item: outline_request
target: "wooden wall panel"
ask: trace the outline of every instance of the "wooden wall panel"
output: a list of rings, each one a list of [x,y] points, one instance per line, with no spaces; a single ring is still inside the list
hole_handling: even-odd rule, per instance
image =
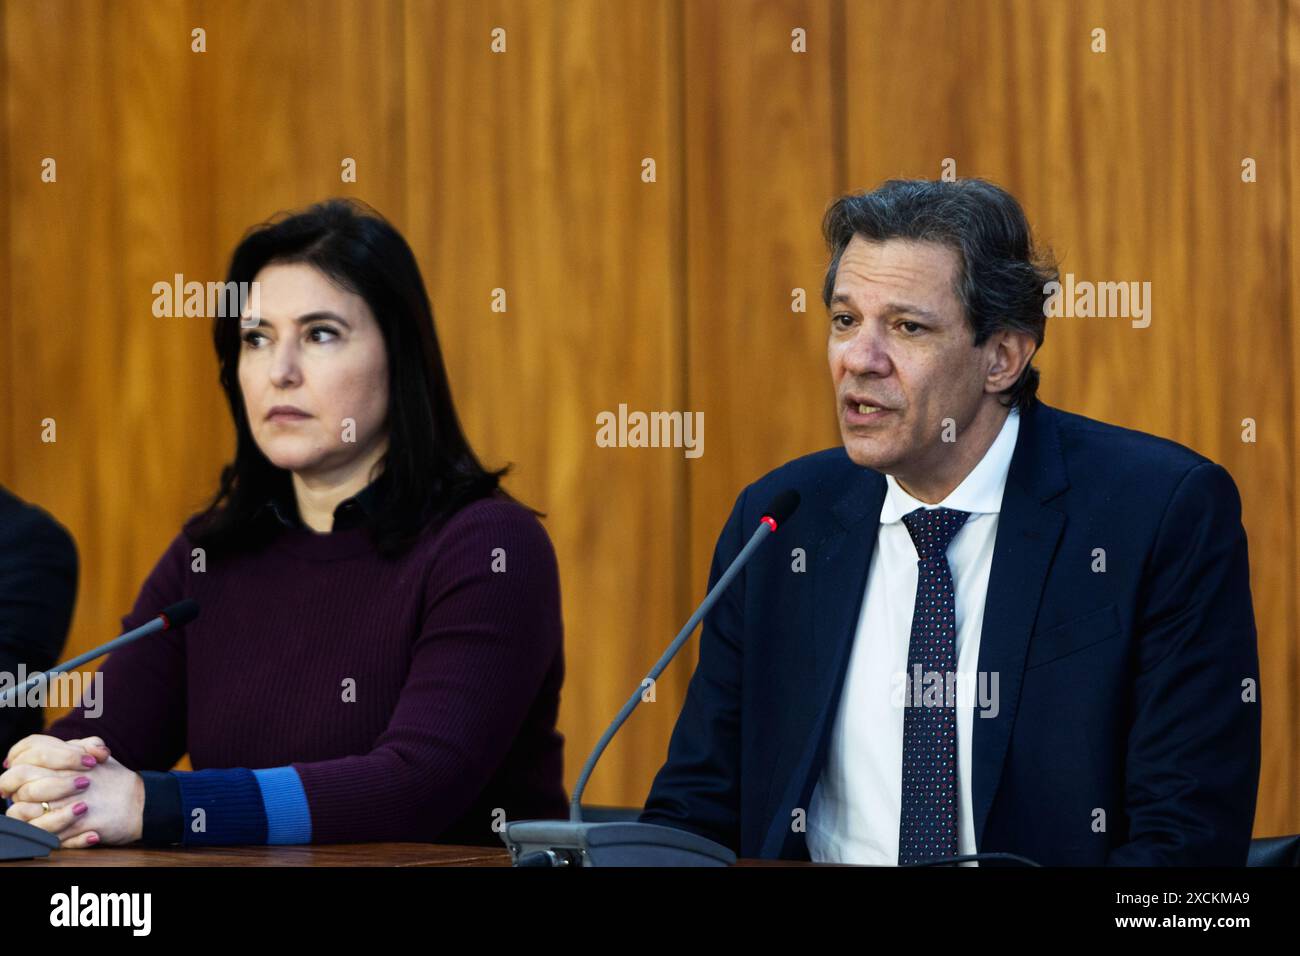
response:
[[[5,386],[11,398],[6,484],[48,508],[75,533],[81,554],[81,587],[70,647],[83,649],[112,632],[159,553],[177,530],[181,513],[201,498],[200,477],[209,481],[225,450],[206,440],[219,413],[210,348],[195,347],[208,333],[193,319],[157,319],[152,314],[152,284],[177,272],[202,277],[206,265],[185,212],[195,204],[184,188],[186,167],[192,160],[184,94],[171,92],[162,78],[176,75],[188,54],[187,19],[178,5],[159,6],[149,18],[124,18],[102,3],[7,5],[5,38],[10,240],[7,339],[11,344],[10,374]],[[47,156],[57,162],[57,182],[41,182],[41,163]],[[57,441],[41,442],[42,420],[55,421]]]
[[[689,407],[705,414],[705,454],[689,463],[692,539],[692,599],[703,599],[716,538],[743,486],[789,459],[839,443],[834,396],[826,355],[828,320],[819,296],[826,263],[820,221],[843,173],[839,155],[837,4],[811,0],[804,2],[694,5],[686,22],[684,122],[687,148],[687,237]],[[795,311],[795,290],[803,290],[803,311]],[[698,641],[688,645],[692,661],[698,656]]]
[[[1264,718],[1270,746],[1265,757],[1273,763],[1264,779],[1277,791],[1261,799],[1254,831],[1259,835],[1300,832],[1300,614],[1297,610],[1297,584],[1300,579],[1300,520],[1297,516],[1296,482],[1300,471],[1300,336],[1296,328],[1296,305],[1300,282],[1300,250],[1294,224],[1300,221],[1300,196],[1295,168],[1300,155],[1300,0],[1287,0],[1282,6],[1283,24],[1277,35],[1284,55],[1281,85],[1286,136],[1276,169],[1286,193],[1280,206],[1286,225],[1280,238],[1286,261],[1273,280],[1283,287],[1287,347],[1281,349],[1287,361],[1286,432],[1290,450],[1289,467],[1257,507],[1264,515],[1263,520],[1277,522],[1290,530],[1289,548],[1268,553],[1256,551],[1265,560],[1276,560],[1292,572],[1271,594],[1255,586],[1257,616],[1262,602],[1276,631],[1260,651],[1266,653],[1273,684],[1280,685],[1277,705],[1265,704]]]
[[[662,0],[615,4],[585,0],[558,7],[542,3],[411,5],[407,11],[408,113],[409,233],[426,270],[464,424],[491,464],[514,463],[510,488],[527,503],[544,511],[563,571],[567,672],[561,715],[570,788],[592,746],[685,617],[685,468],[680,453],[670,449],[597,447],[596,418],[601,411],[677,409],[683,404],[681,281],[681,145],[677,125],[678,10]],[[585,796],[591,803],[636,802],[662,757],[661,740],[684,695],[672,688],[641,709],[605,756]],[[505,29],[506,53],[493,54],[488,45],[494,28]],[[655,159],[656,182],[642,182],[642,160]],[[492,312],[493,289],[505,290],[506,312]]]
[[[589,748],[703,591],[714,540],[740,488],[787,458],[838,443],[818,292],[825,265],[819,222],[833,196],[895,175],[937,177],[943,159],[1011,188],[1068,270],[1085,279],[1152,281],[1154,314],[1147,330],[1113,319],[1054,319],[1038,361],[1047,402],[1186,443],[1229,467],[1243,495],[1264,676],[1265,760],[1256,833],[1300,831],[1300,657],[1296,645],[1300,529],[1295,522],[1300,349],[1291,321],[1300,270],[1291,224],[1300,208],[1290,170],[1300,149],[1300,0],[1197,2],[846,0],[629,0],[410,0],[291,2],[0,0],[0,481],[55,513],[78,537],[83,575],[69,654],[107,639],[179,523],[209,496],[232,442],[205,320],[153,318],[151,284],[178,272],[204,281],[222,277],[231,248],[250,224],[331,195],[359,196],[390,218],[412,242],[429,288],[458,406],[470,437],[488,464],[514,463],[509,488],[542,511],[562,564],[568,664],[562,712],[570,787]],[[594,803],[640,803],[662,758],[697,651],[693,640],[604,761],[587,794]],[[597,448],[595,416],[619,407],[705,413],[705,454],[687,460],[679,449]],[[40,183],[42,157],[58,159],[58,183]],[[190,30],[206,28],[208,53],[191,53]],[[1092,28],[1107,29],[1107,53],[1089,52]],[[1258,183],[1240,182],[1241,159],[1258,161]],[[58,442],[40,442],[40,421],[58,421]],[[342,158],[357,160],[358,182],[340,181]],[[1245,417],[1259,423],[1256,444],[1239,440]],[[790,311],[792,289],[807,290],[807,313]],[[494,27],[506,29],[507,53],[489,50]],[[494,288],[507,290],[507,312],[490,311]],[[793,29],[806,30],[807,54],[790,49]],[[657,182],[640,180],[643,158],[656,160]]]
[[[12,338],[13,329],[9,317],[12,313],[9,240],[10,230],[9,160],[10,148],[10,131],[7,113],[7,91],[9,87],[9,59],[6,54],[7,19],[0,8],[0,478],[9,476],[13,469],[13,444],[10,437],[13,432],[13,392],[10,386],[12,373],[11,363],[15,343]]]
[[[1280,56],[1281,6],[1270,3],[952,3],[926,0],[900,5],[848,5],[848,47],[872,53],[848,58],[848,170],[852,189],[895,176],[937,177],[946,158],[956,159],[957,175],[989,177],[1018,195],[1039,233],[1061,258],[1061,270],[1092,281],[1150,281],[1151,325],[1136,329],[1126,318],[1052,318],[1036,363],[1042,371],[1041,396],[1052,405],[1177,440],[1226,465],[1242,494],[1263,675],[1264,751],[1257,833],[1300,829],[1300,765],[1297,760],[1295,441],[1292,299],[1283,281],[1291,226],[1286,214],[1288,154],[1282,138],[1283,93],[1290,80]],[[1241,162],[1247,156],[1258,161],[1259,182],[1242,183]],[[1258,422],[1258,442],[1241,441],[1244,418]],[[1091,51],[1093,28],[1106,29],[1106,53]]]

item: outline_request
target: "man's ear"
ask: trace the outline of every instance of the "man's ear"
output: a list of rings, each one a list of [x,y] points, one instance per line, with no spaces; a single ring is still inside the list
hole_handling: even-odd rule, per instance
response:
[[[1016,330],[999,330],[990,341],[995,342],[985,384],[993,391],[997,392],[1009,387],[1017,381],[1036,353],[1037,347],[1033,336],[1028,332]]]

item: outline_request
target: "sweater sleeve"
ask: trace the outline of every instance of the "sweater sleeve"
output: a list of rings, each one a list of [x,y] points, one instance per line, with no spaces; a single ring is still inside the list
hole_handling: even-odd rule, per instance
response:
[[[217,845],[303,844],[312,842],[310,813],[299,776],[292,766],[253,770],[241,768],[174,771],[167,774],[143,773],[146,797],[144,815],[143,842],[154,844]]]
[[[548,535],[538,520],[517,502],[485,498],[463,508],[431,540],[431,569],[424,584],[423,627],[413,643],[407,677],[387,726],[369,752],[334,759],[292,763],[304,792],[313,842],[434,841],[469,810],[505,759],[563,642],[558,567]]]
[[[281,844],[433,840],[467,811],[507,754],[562,643],[558,566],[548,536],[536,518],[512,501],[486,500],[465,507],[440,532],[425,589],[422,629],[413,644],[409,671],[388,726],[368,753],[257,770],[238,768],[170,772],[171,781],[146,778],[146,836],[163,843],[178,835],[183,845]]]
[[[44,733],[66,740],[97,736],[103,739],[116,759],[133,770],[170,770],[186,751],[186,671],[185,628],[151,634],[111,653],[99,669],[100,691],[89,707],[84,703],[49,726]],[[123,631],[142,625],[168,605],[186,597],[186,576],[190,559],[190,541],[183,532],[176,537],[145,580],[131,612],[122,619]]]

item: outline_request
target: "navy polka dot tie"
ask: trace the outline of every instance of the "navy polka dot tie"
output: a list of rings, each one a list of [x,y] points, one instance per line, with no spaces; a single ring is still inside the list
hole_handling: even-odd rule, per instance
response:
[[[918,581],[907,661],[908,691],[905,707],[899,854],[899,865],[956,854],[957,814],[956,761],[956,709],[946,697],[947,675],[956,671],[956,631],[954,585],[947,556],[948,545],[969,516],[968,512],[945,508],[918,508],[902,517],[918,553]],[[916,706],[916,702],[933,683],[923,677],[937,671],[937,690],[944,694],[941,706]],[[920,687],[914,686],[918,665],[924,680]]]

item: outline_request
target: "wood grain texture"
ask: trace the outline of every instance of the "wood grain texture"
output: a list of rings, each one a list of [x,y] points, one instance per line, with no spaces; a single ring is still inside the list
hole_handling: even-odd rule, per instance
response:
[[[426,268],[459,407],[472,440],[490,463],[515,465],[511,487],[526,503],[543,510],[563,570],[567,671],[561,716],[570,786],[595,742],[686,614],[686,552],[684,464],[679,451],[596,446],[596,418],[601,411],[679,409],[683,402],[681,282],[681,156],[675,117],[676,7],[666,2],[631,3],[495,3],[408,7],[406,19],[409,123],[407,153],[411,187],[407,233]],[[637,802],[662,754],[662,730],[684,696],[680,690],[643,711],[611,748],[586,794],[595,802]],[[506,53],[491,54],[488,39],[495,28],[505,29]],[[642,182],[641,162],[655,159],[656,182]],[[505,291],[506,312],[491,311],[494,289]]]
[[[895,176],[936,177],[949,157],[960,175],[991,177],[1020,197],[1038,233],[1079,280],[1152,282],[1152,325],[1138,330],[1123,319],[1054,318],[1038,358],[1044,399],[1062,408],[1177,440],[1226,465],[1242,493],[1263,676],[1264,756],[1256,834],[1300,831],[1300,680],[1297,499],[1300,343],[1292,325],[1300,262],[1291,226],[1300,210],[1292,169],[1300,149],[1300,0],[1213,2],[850,0],[502,0],[273,2],[0,0],[0,482],[53,512],[77,537],[83,571],[68,656],[109,638],[180,522],[210,495],[233,445],[205,319],[154,318],[151,287],[178,272],[201,281],[222,277],[231,248],[251,224],[331,195],[357,196],[403,231],[422,264],[463,425],[486,463],[515,465],[507,486],[546,518],[562,567],[568,672],[561,713],[570,788],[589,748],[702,594],[715,538],[741,487],[787,459],[838,443],[819,290],[825,264],[819,219],[835,195]],[[605,758],[586,795],[594,803],[640,804],[659,766],[697,654],[693,640]],[[681,449],[597,448],[596,414],[627,408],[704,413],[704,456],[687,460]],[[190,52],[190,30],[206,28],[208,53]],[[40,162],[55,157],[59,182],[41,183]],[[491,52],[491,30],[506,29],[507,53]],[[1258,162],[1258,182],[1241,182],[1243,158]],[[340,181],[343,158],[357,161],[358,182]],[[1095,27],[1106,29],[1106,53],[1089,50]],[[56,420],[58,441],[41,442],[43,419]],[[790,311],[794,289],[806,290],[807,312]],[[791,50],[793,29],[806,31],[807,53]],[[656,160],[656,182],[641,181],[643,159]],[[507,311],[491,311],[493,289],[505,289]],[[1257,422],[1258,441],[1241,441],[1245,418]]]
[[[962,4],[925,0],[903,5],[849,5],[846,35],[850,48],[871,47],[875,55],[849,59],[848,88],[874,91],[870,97],[848,97],[848,158],[851,187],[895,176],[938,177],[944,159],[956,159],[958,175],[990,177],[1015,193],[1067,272],[1082,280],[1151,282],[1151,325],[1135,329],[1127,319],[1067,317],[1051,320],[1036,363],[1042,371],[1041,396],[1052,405],[1178,441],[1225,465],[1238,484],[1248,536],[1263,685],[1264,754],[1256,832],[1292,832],[1300,826],[1296,672],[1295,365],[1292,297],[1285,281],[1292,220],[1287,216],[1291,154],[1282,136],[1285,88],[1294,88],[1295,76],[1281,60],[1282,6],[1272,3],[1052,3]],[[1242,183],[1240,162],[1249,156],[1258,162],[1259,182]],[[1091,51],[1093,29],[1106,29],[1107,52]],[[1258,441],[1242,442],[1244,418],[1258,423]],[[948,55],[925,57],[918,38],[928,44]],[[888,32],[903,43],[873,43]],[[924,59],[924,82],[918,82],[918,59]]]
[[[836,10],[828,3],[708,4],[691,7],[686,23],[686,84],[684,110],[687,168],[688,406],[705,414],[706,454],[690,462],[693,601],[703,599],[715,540],[743,486],[789,459],[839,443],[834,394],[826,358],[827,319],[820,295],[825,262],[820,222],[843,174],[838,145]],[[795,30],[802,30],[806,52],[796,52]],[[800,543],[781,540],[783,551]]]
[[[0,480],[12,473],[14,450],[9,436],[13,433],[14,404],[12,386],[12,361],[15,345],[12,336],[14,329],[9,317],[12,313],[9,236],[10,232],[10,201],[8,191],[9,184],[10,127],[7,118],[7,100],[9,59],[6,55],[7,18],[0,7]]]

